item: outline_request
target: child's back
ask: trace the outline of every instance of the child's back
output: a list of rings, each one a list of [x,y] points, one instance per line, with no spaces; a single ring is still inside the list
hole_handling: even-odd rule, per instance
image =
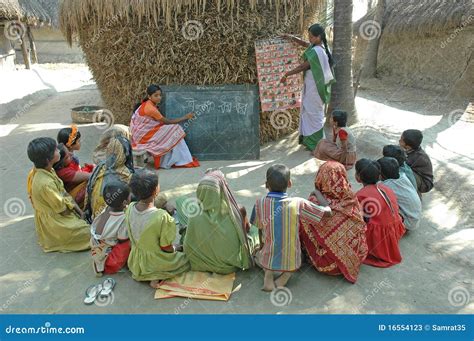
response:
[[[429,192],[433,187],[433,169],[431,161],[429,157],[421,147],[421,144],[423,140],[423,135],[421,131],[416,129],[408,129],[403,132],[399,142],[401,147],[407,152],[407,158],[406,162],[413,171],[416,179],[417,187],[418,192],[423,193]]]
[[[134,279],[140,281],[167,279],[189,270],[189,264],[184,254],[180,252],[167,252],[162,249],[172,245],[176,235],[176,226],[173,219],[165,210],[154,208],[149,208],[143,211],[139,211],[136,207],[136,203],[131,203],[126,212],[127,223],[132,247],[128,261],[128,266]]]
[[[420,193],[425,193],[430,191],[433,187],[433,169],[431,161],[429,157],[424,150],[420,146],[419,148],[407,151],[407,163],[415,174],[418,189]]]
[[[399,170],[400,174],[404,174],[410,182],[415,190],[417,189],[417,185],[415,176],[413,171],[409,165],[405,162],[403,162],[403,163],[399,168]]]
[[[96,217],[91,225],[91,252],[94,263],[94,271],[98,274],[104,272],[108,274],[116,273],[126,264],[130,250],[130,243],[128,239],[128,234],[127,227],[125,223],[125,214],[123,211],[119,212],[112,212],[108,206],[100,215]]]
[[[368,185],[364,187],[355,194],[361,204],[367,224],[367,230],[366,234],[369,253],[364,263],[379,267],[388,267],[400,263],[402,259],[398,245],[398,241],[406,231],[399,213],[399,208],[395,193],[388,187],[381,183],[373,185]]]
[[[421,200],[412,184],[405,174],[401,173],[398,179],[387,179],[383,181],[385,185],[392,189],[396,196],[399,207],[400,213],[404,219],[404,224],[407,229],[413,229],[417,227],[421,217],[422,211]]]
[[[296,271],[301,265],[301,250],[298,230],[299,226],[298,222],[299,200],[295,198],[290,198],[286,193],[270,192],[264,197],[257,200],[255,207],[255,216],[254,223],[258,228],[262,230],[263,242],[263,247],[257,254],[257,261],[265,269],[276,271]]]

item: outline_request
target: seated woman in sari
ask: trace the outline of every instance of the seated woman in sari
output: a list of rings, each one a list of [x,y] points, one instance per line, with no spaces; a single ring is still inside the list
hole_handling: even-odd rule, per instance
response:
[[[111,127],[105,130],[102,134],[100,138],[99,143],[94,150],[92,155],[92,159],[95,164],[99,164],[101,161],[105,161],[106,157],[106,153],[107,147],[111,139],[115,137],[121,136],[129,140],[131,139],[130,131],[128,126],[120,124],[116,124]]]
[[[368,250],[365,233],[366,227],[358,201],[349,184],[345,168],[340,162],[328,161],[321,166],[316,176],[315,183],[315,190],[311,195],[309,200],[319,205],[330,207],[333,213],[332,217],[324,217],[319,221],[311,221],[307,219],[301,222],[300,238],[311,263],[318,271],[331,275],[342,275],[352,283],[356,282],[361,264],[365,260]]]
[[[72,196],[79,207],[83,208],[86,186],[92,171],[88,166],[81,168],[73,159],[73,155],[64,144],[61,143],[57,146],[60,153],[60,159],[53,167],[58,177],[63,181],[66,191]]]
[[[176,119],[168,119],[161,115],[157,107],[161,100],[161,90],[159,86],[155,85],[150,85],[147,89],[148,98],[143,100],[141,104],[137,106],[132,116],[130,126],[132,137],[133,150],[145,150],[153,155],[155,168],[160,168],[183,167],[190,168],[199,166],[199,162],[191,154],[184,140],[186,134],[182,128],[178,123],[194,118],[194,113],[189,113],[183,117]]]
[[[251,252],[247,238],[247,226],[245,226],[245,220],[229,188],[222,172],[218,170],[208,170],[199,183],[196,194],[197,200],[187,198],[182,202],[177,202],[177,211],[185,213],[180,215],[189,216],[186,233],[184,239],[184,251],[190,262],[192,270],[212,272],[222,274],[228,274],[241,269],[249,269],[252,265]]]
[[[106,152],[106,160],[97,165],[88,182],[86,190],[85,207],[85,217],[87,221],[91,223],[107,206],[103,196],[103,190],[106,184],[113,181],[118,180],[122,181],[128,184],[132,175],[134,172],[132,151],[130,141],[120,135],[110,140]]]

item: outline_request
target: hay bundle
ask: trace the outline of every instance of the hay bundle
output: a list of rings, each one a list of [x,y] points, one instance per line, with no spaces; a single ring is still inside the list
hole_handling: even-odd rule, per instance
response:
[[[60,26],[70,43],[77,37],[105,102],[114,114],[117,122],[128,123],[135,103],[143,98],[145,87],[151,83],[187,85],[191,84],[204,85],[257,83],[254,43],[256,39],[268,37],[284,32],[302,34],[315,16],[321,0],[156,0],[81,0],[63,0],[60,11]],[[292,130],[299,121],[293,110],[292,128],[277,130],[269,124],[268,113],[261,114],[261,142],[272,140]]]

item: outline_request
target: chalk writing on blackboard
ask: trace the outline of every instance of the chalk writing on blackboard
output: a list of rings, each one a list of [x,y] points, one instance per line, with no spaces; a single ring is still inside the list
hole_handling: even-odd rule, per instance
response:
[[[219,110],[220,108],[221,113],[230,113],[232,110],[232,103],[230,102],[223,102],[221,103],[223,104],[219,105]]]
[[[246,115],[247,111],[248,104],[236,103],[236,110],[239,115]]]
[[[259,141],[259,115],[258,88],[254,85],[219,85],[215,86],[163,86],[163,93],[162,114],[171,119],[178,118],[189,112],[193,111],[196,116],[192,119],[181,123],[186,132],[186,142],[192,154],[200,160],[225,160],[258,159],[260,150]]]

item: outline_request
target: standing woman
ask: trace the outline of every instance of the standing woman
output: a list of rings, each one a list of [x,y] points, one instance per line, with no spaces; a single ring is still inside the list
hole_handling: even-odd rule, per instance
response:
[[[147,89],[147,98],[143,100],[141,104],[137,105],[132,116],[130,125],[133,149],[144,150],[153,155],[155,168],[160,168],[183,167],[190,168],[199,166],[198,160],[192,157],[184,138],[186,134],[182,128],[178,123],[194,118],[194,113],[190,113],[178,119],[169,119],[161,115],[157,107],[161,100],[161,88],[157,85],[150,85]]]
[[[304,72],[304,85],[302,93],[302,100],[300,118],[300,143],[306,146],[309,150],[313,151],[318,143],[324,136],[324,132],[325,104],[329,103],[330,97],[330,86],[335,80],[331,67],[333,66],[333,59],[328,47],[325,31],[321,25],[317,24],[313,24],[309,29],[309,43],[294,36],[286,35],[285,36],[300,45],[307,48],[303,55],[304,62],[294,69],[288,72],[282,77],[281,82],[285,84],[287,77]]]

